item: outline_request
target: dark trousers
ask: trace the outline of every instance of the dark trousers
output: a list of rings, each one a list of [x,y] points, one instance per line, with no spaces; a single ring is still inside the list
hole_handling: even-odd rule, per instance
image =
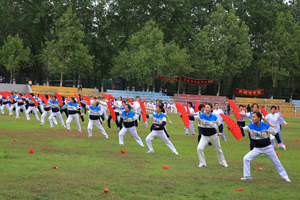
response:
[[[245,127],[245,121],[241,122],[237,121],[237,123],[240,128]],[[242,131],[242,135],[244,138],[245,135]]]
[[[112,118],[112,117],[110,114],[107,120],[108,126],[110,129],[111,127],[111,126],[110,122]],[[115,122],[117,127],[120,127],[120,125],[117,119],[116,120]],[[119,117],[119,113],[115,113],[116,115],[116,119],[118,115]]]
[[[64,112],[68,119],[68,114],[67,109],[62,109],[60,110],[61,114]]]

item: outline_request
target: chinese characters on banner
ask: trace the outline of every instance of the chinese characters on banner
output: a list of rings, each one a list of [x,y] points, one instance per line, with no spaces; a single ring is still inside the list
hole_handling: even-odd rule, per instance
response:
[[[211,84],[216,83],[216,81],[212,79],[194,79],[186,77],[182,77],[182,79],[180,79],[184,82],[197,85],[207,85]]]
[[[258,95],[263,95],[264,93],[264,89],[258,90],[246,90],[237,88],[236,90],[236,94],[249,95],[255,96]]]
[[[212,84],[217,82],[212,79],[204,79],[206,80],[200,79],[194,79],[186,77],[182,77],[181,80],[181,81],[192,84],[199,85],[207,85]],[[180,77],[171,77],[159,76],[158,78],[161,80],[171,82],[178,82],[180,79]]]

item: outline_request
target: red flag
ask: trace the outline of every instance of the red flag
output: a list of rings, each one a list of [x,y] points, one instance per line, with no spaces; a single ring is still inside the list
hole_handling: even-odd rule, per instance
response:
[[[116,115],[113,109],[110,104],[109,102],[107,105],[113,120],[116,121]]]
[[[128,100],[131,104],[132,106],[133,104],[133,103],[131,99],[129,97]]]
[[[262,113],[264,116],[265,117],[266,117],[268,113],[267,112],[263,107],[260,107],[260,109]]]
[[[185,109],[183,106],[184,105],[178,104],[180,103],[175,102],[176,107],[178,111],[179,113],[180,111],[181,117],[186,127],[189,128],[189,118]]]
[[[162,168],[165,169],[169,169],[171,168],[164,165]]]
[[[79,97],[77,96],[78,95],[74,93],[74,95],[78,102],[80,106],[81,107],[82,107],[81,104]]]
[[[145,106],[141,100],[139,100],[139,103],[141,108],[141,112],[144,123],[146,122],[147,114],[146,115],[146,110]]]
[[[240,128],[234,120],[228,116],[223,114],[220,114],[223,119],[226,123],[229,128],[229,129],[236,138],[238,140],[240,140],[242,138],[242,134]]]
[[[200,111],[199,108],[200,104],[196,99],[195,106],[195,112],[199,112]]]
[[[185,104],[188,115],[191,115],[189,108],[186,102]]]
[[[241,115],[239,113],[241,112],[236,105],[234,101],[230,100],[228,100],[228,103],[233,110],[234,113],[236,117],[237,121],[241,119]]]
[[[123,151],[119,151],[122,152],[120,153],[127,154],[127,150]]]

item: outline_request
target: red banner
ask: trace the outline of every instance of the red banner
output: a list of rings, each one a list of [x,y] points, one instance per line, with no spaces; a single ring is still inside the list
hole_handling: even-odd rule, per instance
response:
[[[258,95],[263,95],[264,93],[264,89],[258,90],[246,90],[237,88],[236,90],[236,94],[249,95],[255,96]]]
[[[186,77],[182,77],[182,79],[180,79],[184,82],[197,85],[207,85],[211,84],[216,83],[216,81],[212,79],[194,79]]]
[[[180,79],[180,77],[168,77],[161,75],[162,76],[158,76],[158,79],[169,82],[178,82]]]

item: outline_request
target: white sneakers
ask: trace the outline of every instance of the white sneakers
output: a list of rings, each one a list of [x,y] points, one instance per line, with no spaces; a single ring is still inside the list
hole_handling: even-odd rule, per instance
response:
[[[124,144],[119,144],[119,146],[124,146]]]
[[[291,182],[292,181],[288,178],[283,178],[283,180],[287,182]]]
[[[252,176],[244,176],[244,177],[239,180],[252,180]]]
[[[229,166],[227,164],[223,165],[225,164],[221,164],[222,167],[224,167],[228,168]]]
[[[179,153],[177,152],[173,153],[176,155],[179,155]]]
[[[107,136],[109,135],[105,136],[106,139],[110,138]]]
[[[206,165],[201,165],[199,164],[198,166],[199,168],[206,167]]]
[[[156,153],[153,151],[147,151],[149,152],[145,152],[148,153]]]

